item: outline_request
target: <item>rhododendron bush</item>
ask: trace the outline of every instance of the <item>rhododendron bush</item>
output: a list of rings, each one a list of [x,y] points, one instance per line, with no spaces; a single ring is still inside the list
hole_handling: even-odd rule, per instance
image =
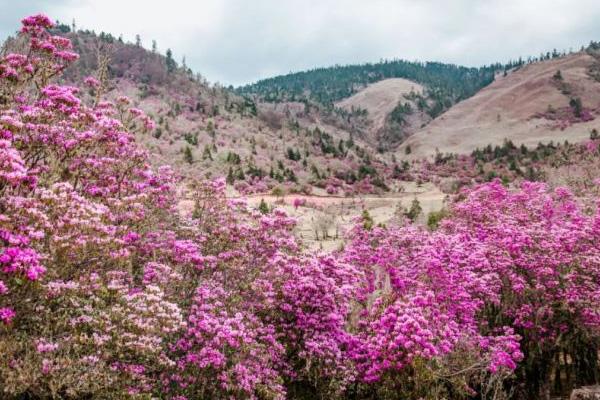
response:
[[[134,133],[153,126],[150,120],[124,98],[87,106],[78,96],[78,88],[58,86],[51,81],[74,59],[69,41],[49,34],[52,22],[41,15],[24,19],[22,33],[31,39],[28,56],[10,54],[2,59],[1,163],[1,287],[0,386],[6,396],[69,397],[188,396],[192,398],[225,396],[282,398],[291,381],[328,382],[326,391],[339,392],[354,375],[341,349],[356,273],[330,257],[303,257],[291,231],[295,221],[278,212],[265,217],[249,211],[243,204],[227,204],[222,181],[196,186],[194,215],[177,217],[173,174],[167,168],[151,169],[146,155],[134,142]]]
[[[600,332],[600,216],[583,210],[567,189],[559,188],[551,192],[544,184],[525,182],[518,192],[511,192],[497,181],[464,193],[465,199],[453,205],[450,217],[443,221],[439,230],[432,232],[410,226],[398,228],[375,228],[369,231],[360,224],[352,234],[353,241],[344,254],[344,261],[359,266],[366,276],[361,296],[363,320],[358,324],[358,339],[351,354],[358,361],[357,368],[367,381],[396,380],[400,374],[396,370],[423,363],[435,374],[452,376],[457,368],[476,374],[481,367],[493,374],[516,369],[524,396],[549,390],[545,385],[553,379],[563,355],[573,360],[567,372],[577,376],[580,383],[596,379],[598,342]],[[455,352],[469,354],[469,365],[455,364]]]
[[[51,21],[41,14],[23,20],[22,35],[30,41],[26,54],[5,54],[0,61],[0,387],[1,398],[170,398],[178,400],[204,398],[457,398],[475,395],[499,398],[504,393],[542,392],[552,373],[577,375],[577,384],[596,380],[598,343],[600,339],[600,216],[581,204],[565,189],[550,190],[542,184],[525,183],[513,192],[495,181],[462,193],[435,232],[414,226],[367,227],[359,223],[349,234],[347,248],[328,254],[309,254],[294,237],[295,221],[277,208],[264,216],[241,201],[226,200],[224,180],[189,183],[188,193],[195,205],[188,215],[178,207],[177,185],[183,184],[168,167],[151,168],[147,154],[135,144],[135,136],[154,126],[151,120],[125,98],[88,104],[79,97],[79,88],[59,86],[55,80],[76,57],[67,39],[50,34]],[[85,81],[101,93],[103,83],[92,76]]]

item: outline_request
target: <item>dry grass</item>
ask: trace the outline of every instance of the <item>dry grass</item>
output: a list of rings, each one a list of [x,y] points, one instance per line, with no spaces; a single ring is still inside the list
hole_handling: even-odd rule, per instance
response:
[[[499,75],[494,83],[483,89],[474,96],[457,104],[406,141],[399,149],[399,154],[404,155],[404,149],[410,144],[413,158],[434,155],[437,149],[441,152],[467,153],[478,147],[483,147],[489,144],[501,144],[506,137],[517,144],[535,145],[539,142],[560,141],[568,140],[574,142],[587,138],[591,129],[600,129],[600,118],[589,122],[572,125],[564,130],[552,129],[548,121],[540,119],[530,119],[535,113],[547,111],[549,105],[555,108],[567,106],[571,96],[580,97],[585,107],[594,108],[600,106],[600,83],[589,77],[587,71],[594,61],[589,55],[580,52],[561,58],[527,65],[505,77]],[[551,77],[560,69],[564,80],[572,89],[572,93],[568,95],[562,94]]]
[[[386,118],[392,111],[405,94],[409,94],[412,91],[418,93],[423,93],[424,88],[418,83],[402,78],[392,78],[377,82],[368,86],[354,95],[337,103],[336,106],[350,111],[353,107],[367,110],[369,119],[372,123],[372,129],[376,131],[383,128]]]

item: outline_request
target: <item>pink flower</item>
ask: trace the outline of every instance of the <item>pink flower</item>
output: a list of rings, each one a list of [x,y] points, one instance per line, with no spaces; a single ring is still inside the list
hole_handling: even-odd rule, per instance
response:
[[[15,313],[13,309],[6,307],[2,307],[4,308],[0,308],[0,321],[7,325],[11,323],[16,314]]]
[[[101,83],[95,77],[89,76],[84,79],[84,83],[88,86],[92,88],[96,88],[100,87]]]

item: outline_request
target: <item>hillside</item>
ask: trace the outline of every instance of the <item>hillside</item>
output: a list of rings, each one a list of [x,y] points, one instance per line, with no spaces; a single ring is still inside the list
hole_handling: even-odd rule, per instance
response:
[[[309,192],[319,188],[331,194],[373,193],[398,188],[403,184],[397,180],[418,176],[403,161],[442,152],[469,152],[478,147],[502,143],[506,137],[517,143],[536,144],[540,141],[586,138],[596,122],[592,119],[599,102],[593,90],[599,84],[591,76],[597,67],[596,59],[585,52],[524,65],[520,63],[504,66],[508,73],[496,75],[494,82],[434,119],[437,112],[473,92],[492,76],[492,70],[502,70],[502,66],[471,69],[436,63],[411,63],[400,61],[314,70],[271,79],[234,91],[211,84],[184,65],[178,65],[171,57],[122,40],[109,34],[80,30],[74,33],[67,26],[59,25],[53,32],[70,38],[81,59],[65,71],[63,82],[76,85],[93,75],[103,81],[101,92],[114,101],[126,94],[134,105],[147,113],[158,123],[152,133],[138,136],[138,141],[148,149],[155,164],[171,164],[185,177],[207,177],[226,176],[229,184],[244,194],[262,192]],[[583,117],[577,119],[569,102],[578,99]],[[92,103],[98,93],[93,88],[82,94]],[[396,154],[386,153],[409,138]],[[19,47],[19,40],[8,40],[7,47]],[[268,94],[272,87],[277,87],[277,97]],[[414,79],[386,77],[404,74]],[[302,96],[297,92],[299,87],[307,88]]]
[[[369,85],[350,97],[337,102],[334,106],[351,114],[361,114],[365,122],[363,129],[363,135],[369,142],[378,147],[393,146],[400,142],[432,119],[423,107],[427,103],[422,101],[426,89],[418,83],[402,78],[390,78]]]
[[[229,183],[244,193],[269,191],[276,187],[283,191],[311,191],[313,186],[353,193],[355,184],[367,179],[384,188],[385,164],[370,146],[360,138],[323,120],[314,110],[306,110],[304,105],[276,105],[259,103],[219,86],[212,85],[184,65],[178,65],[169,54],[165,56],[132,43],[127,43],[109,34],[80,30],[75,33],[62,24],[52,32],[69,38],[80,57],[77,63],[66,69],[61,82],[78,86],[88,75],[103,81],[101,91],[112,101],[126,95],[134,106],[146,112],[158,124],[152,133],[138,136],[138,140],[150,151],[153,162],[157,164],[167,163],[175,167],[178,172],[188,177],[209,177],[226,176]],[[97,95],[97,90],[91,89],[82,94],[92,103]],[[7,48],[17,48],[21,45],[17,38],[7,41]],[[375,190],[367,181],[362,190]]]
[[[417,82],[428,88],[428,95],[434,102],[429,111],[434,117],[455,102],[469,97],[493,80],[493,72],[497,67],[470,68],[434,62],[414,62],[403,60],[386,60],[378,63],[373,63],[317,68],[261,80],[253,84],[238,88],[239,93],[256,95],[266,101],[298,101],[313,100],[324,105],[330,105],[337,101],[351,96],[369,84],[390,78],[402,78]]]
[[[428,89],[412,80],[393,78],[376,81],[332,107],[309,101],[258,102],[210,84],[173,60],[171,51],[161,55],[103,33],[71,32],[42,13],[23,18],[20,34],[0,51],[0,398],[8,400],[142,399],[363,400],[433,399],[556,400],[597,398],[600,391],[600,135],[594,128],[585,142],[517,146],[510,140],[460,155],[436,153],[433,159],[408,160],[436,142],[399,157],[377,152],[356,133],[384,133],[390,126],[411,127],[431,103],[419,94]],[[532,121],[562,132],[596,121],[600,44],[593,43],[586,53],[506,71],[493,86],[447,112],[458,121],[463,103],[472,102],[473,127],[498,114],[495,120]],[[210,179],[226,172],[227,179]]]
[[[380,152],[395,150],[399,144],[432,119],[443,113],[459,101],[469,98],[494,80],[494,72],[504,67],[499,64],[477,68],[471,68],[435,62],[414,62],[403,60],[387,60],[377,63],[372,63],[320,68],[269,78],[238,88],[237,93],[253,97],[256,101],[281,103],[290,102],[301,102],[310,104],[335,124],[363,139]],[[421,87],[408,98],[401,96],[406,86]],[[405,86],[396,87],[395,84],[402,81],[413,82]],[[378,105],[370,105],[372,95],[378,99]]]
[[[495,81],[472,97],[459,103],[433,121],[401,145],[399,154],[405,155],[409,148],[412,158],[434,155],[438,151],[442,153],[468,153],[477,148],[501,144],[506,139],[511,140],[517,145],[535,146],[540,142],[580,141],[588,137],[592,129],[600,129],[600,121],[596,117],[600,109],[600,82],[590,75],[599,66],[596,58],[585,52],[579,52],[564,57],[528,64],[509,73],[505,76],[498,75]]]

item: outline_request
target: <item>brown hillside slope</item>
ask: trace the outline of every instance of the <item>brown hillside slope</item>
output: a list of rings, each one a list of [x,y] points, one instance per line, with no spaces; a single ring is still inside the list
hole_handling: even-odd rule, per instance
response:
[[[504,77],[499,75],[494,82],[472,97],[457,104],[407,140],[399,149],[399,154],[404,155],[407,145],[412,149],[411,157],[431,156],[438,150],[443,153],[467,153],[478,147],[483,147],[489,144],[501,144],[504,139],[510,139],[516,144],[535,145],[539,142],[560,141],[568,140],[572,142],[587,138],[591,129],[600,129],[600,113],[594,112],[594,121],[576,123],[562,129],[556,127],[556,122],[543,118],[533,118],[534,114],[546,112],[549,108],[557,109],[568,107],[571,97],[580,97],[584,107],[594,109],[600,107],[600,83],[588,75],[589,68],[598,61],[586,53],[580,52],[565,57],[527,65]],[[553,76],[560,70],[563,80],[558,82]],[[561,89],[561,82],[566,83],[569,93],[565,94]]]
[[[385,119],[403,97],[412,91],[421,94],[423,93],[423,87],[418,83],[402,78],[390,78],[372,84],[350,97],[338,102],[336,106],[350,111],[353,107],[356,108],[366,109],[368,113],[368,117],[372,122],[374,131],[380,129],[384,126]]]
[[[432,119],[424,112],[418,111],[415,101],[410,99],[411,94],[425,95],[423,86],[413,81],[401,78],[389,78],[369,85],[352,96],[336,103],[336,107],[349,111],[361,109],[367,111],[366,119],[366,125],[359,128],[365,140],[373,146],[384,144],[394,146],[413,133]],[[413,112],[405,117],[405,122],[395,126],[390,122],[390,114],[399,103],[408,103],[412,108]]]

